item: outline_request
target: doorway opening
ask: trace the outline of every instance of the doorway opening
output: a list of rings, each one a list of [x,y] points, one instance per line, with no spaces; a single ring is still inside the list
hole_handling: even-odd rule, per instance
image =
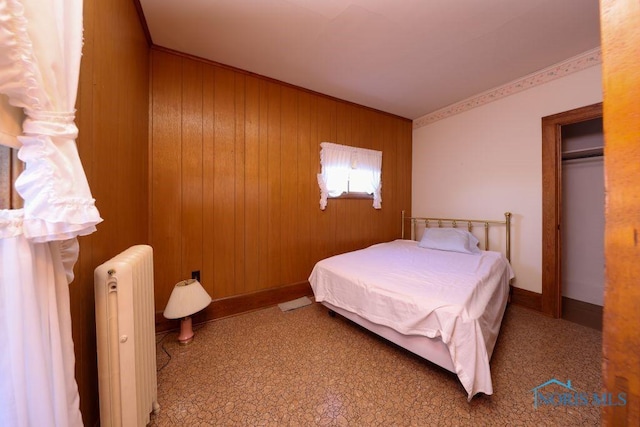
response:
[[[561,296],[561,318],[602,331],[605,273],[604,267],[605,199],[604,172],[604,139],[602,118],[597,118],[561,127],[562,141],[561,202],[562,206],[561,223]]]
[[[592,105],[545,117],[542,120],[542,161],[543,193],[542,256],[542,312],[556,318],[562,316],[562,188],[562,127],[602,118],[602,102]]]

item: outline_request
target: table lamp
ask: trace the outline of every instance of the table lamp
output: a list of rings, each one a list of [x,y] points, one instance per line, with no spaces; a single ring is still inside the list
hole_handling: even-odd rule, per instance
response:
[[[166,307],[163,313],[164,317],[168,319],[176,319],[181,318],[180,332],[177,340],[183,345],[190,343],[193,339],[194,333],[192,327],[192,320],[190,316],[205,308],[211,303],[212,299],[199,282],[197,279],[189,279],[178,282],[174,287]]]

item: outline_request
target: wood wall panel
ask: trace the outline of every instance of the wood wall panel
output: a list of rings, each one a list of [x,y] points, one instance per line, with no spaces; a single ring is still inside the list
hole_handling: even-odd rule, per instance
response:
[[[234,294],[234,277],[235,235],[234,231],[235,213],[235,170],[235,159],[234,155],[235,137],[235,76],[231,70],[216,67],[214,77],[215,96],[214,101],[214,152],[203,154],[213,156],[214,203],[213,210],[214,234],[214,287],[213,298],[220,298]]]
[[[161,274],[155,274],[155,280],[158,285],[171,290],[179,280],[189,278],[182,273],[182,193],[183,189],[182,178],[182,58],[171,55],[163,54],[153,56],[153,72],[152,87],[153,99],[151,107],[152,132],[151,169],[151,208],[150,217],[151,228],[150,237],[154,243],[160,242],[163,249],[154,251],[154,264],[163,266]],[[162,293],[154,293],[157,308],[163,310],[168,298],[163,298]],[[159,60],[163,67],[155,66]],[[180,82],[176,86],[173,82]]]
[[[84,423],[91,425],[99,418],[99,403],[97,395],[98,390],[95,327],[95,321],[91,315],[96,311],[90,307],[95,307],[91,300],[94,296],[90,273],[93,261],[94,235],[89,235],[80,240],[79,258],[74,270],[75,278],[70,287],[70,306],[75,358],[75,371],[80,399],[80,408]],[[78,150],[89,183],[95,182],[91,165],[87,165],[87,159],[93,159],[92,139],[93,129],[93,91],[89,89],[93,82],[94,32],[97,26],[94,19],[93,2],[85,2],[83,9],[83,20],[84,26],[81,65],[76,103],[76,124],[79,130],[77,142]],[[96,192],[92,190],[94,197]]]
[[[336,127],[337,137],[336,141],[330,140],[329,142],[341,141],[343,145],[355,145],[351,135],[351,116],[353,112],[353,108],[348,108],[348,104],[339,103],[336,105],[337,119]],[[333,233],[334,245],[336,253],[343,253],[351,250],[352,230],[356,226],[355,224],[339,221],[334,223],[335,227]],[[327,206],[335,205],[335,216],[342,218],[352,217],[354,204],[360,202],[356,200],[337,199],[334,204],[329,202]]]
[[[282,172],[281,155],[282,148],[280,139],[281,135],[281,85],[269,81],[267,90],[268,110],[267,135],[267,163],[268,167],[267,180],[267,216],[268,220],[267,251],[268,266],[266,280],[262,287],[268,288],[269,284],[277,283],[281,273],[282,253],[281,249],[282,231],[281,222],[281,176]]]
[[[268,235],[269,227],[268,207],[269,181],[268,153],[269,149],[268,142],[268,126],[266,125],[268,121],[268,82],[264,80],[260,80],[260,99],[259,138],[259,160],[260,164],[258,180],[258,202],[259,228],[257,234],[257,240],[253,242],[258,246],[258,280],[256,284],[256,289],[264,289],[268,287],[268,282],[267,278],[270,261],[268,257],[269,237]]]
[[[276,296],[287,297],[287,292],[275,291],[287,286],[303,289],[313,266],[319,259],[400,237],[400,210],[410,211],[411,177],[411,125],[410,121],[238,70],[157,48],[152,48],[152,183],[151,242],[160,262],[156,263],[157,288],[156,310],[162,311],[174,283],[189,276],[191,270],[200,269],[202,283],[216,301],[203,315],[208,318],[224,315],[235,303],[252,294],[265,303],[273,303]],[[372,199],[331,199],[324,211],[320,211],[317,175],[320,171],[319,152],[322,141],[339,143],[383,151],[383,210],[372,209]]]
[[[213,289],[214,277],[214,231],[213,211],[214,203],[214,160],[213,155],[215,144],[215,130],[214,126],[215,104],[215,70],[213,66],[206,65],[203,72],[203,139],[202,162],[202,187],[203,191],[202,198],[203,219],[202,228],[202,258],[201,283],[210,295],[214,295]]]
[[[296,203],[294,212],[299,213],[297,218],[296,251],[298,255],[296,264],[295,277],[302,277],[312,268],[311,261],[311,254],[313,230],[313,225],[310,219],[313,212],[313,207],[316,202],[313,191],[316,156],[315,144],[317,143],[311,136],[312,110],[312,95],[305,92],[300,92],[298,97],[297,114],[296,152],[298,157],[297,168],[297,186],[294,190]]]
[[[328,203],[324,211],[318,209],[320,196],[318,191],[316,194],[317,200],[313,207],[312,215],[315,220],[316,227],[315,232],[315,236],[321,236],[324,238],[315,239],[315,244],[316,250],[313,254],[319,259],[323,259],[337,253],[336,246],[336,240],[337,208],[343,200],[335,200],[334,203]],[[338,142],[337,105],[338,103],[334,100],[322,97],[317,97],[318,106],[317,115],[317,143],[326,142]],[[321,170],[319,160],[315,168],[316,184],[317,186],[317,175]],[[315,146],[315,151],[319,153],[319,146]],[[345,145],[346,141],[340,140]]]
[[[180,273],[183,278],[190,278],[193,271],[202,269],[203,258],[202,254],[203,242],[203,178],[203,87],[204,83],[203,74],[204,64],[192,61],[182,61],[182,69],[183,81],[181,98],[182,102],[181,126],[181,152],[176,154],[181,160],[181,179],[175,180],[182,185],[181,191],[182,197],[180,209],[181,213],[180,237],[181,243],[181,266]],[[174,143],[174,150],[180,146]]]
[[[397,147],[396,136],[394,129],[395,122],[390,118],[386,118],[380,121],[380,130],[377,134],[381,136],[383,143],[382,148],[383,154],[383,169],[390,165],[401,170],[405,165],[399,162],[405,154],[402,150],[402,147]],[[385,173],[382,180],[382,184],[383,204],[396,205],[401,202],[397,195],[403,193],[398,174],[390,174],[388,177]],[[397,219],[391,215],[387,215],[380,221],[379,228],[386,231],[385,239],[388,240],[392,239],[398,223]]]
[[[260,170],[261,166],[260,155],[260,99],[261,81],[253,77],[247,77],[245,81],[245,136],[245,161],[244,165],[245,171],[245,208],[244,227],[245,233],[244,252],[245,282],[241,292],[248,292],[253,289],[259,289],[260,266],[260,247],[259,243],[260,217]]]
[[[296,254],[305,249],[299,245],[298,237],[300,233],[299,226],[301,217],[294,214],[299,211],[297,205],[299,174],[299,169],[306,166],[299,163],[297,135],[299,125],[298,120],[298,96],[300,92],[289,87],[283,87],[281,91],[281,148],[280,152],[281,156],[280,165],[281,176],[280,187],[280,221],[279,226],[281,242],[280,248],[281,254]],[[295,283],[300,276],[296,271],[298,260],[293,257],[281,255],[281,283]]]
[[[244,142],[245,138],[245,83],[246,85],[245,75],[239,73],[235,73],[235,115],[234,119],[235,125],[234,156],[235,168],[234,189],[235,210],[234,225],[234,246],[235,250],[234,259],[235,271],[232,291],[234,295],[244,294],[246,290],[245,268],[246,268],[245,258],[246,240],[245,232],[246,210],[246,199],[245,197],[246,185],[245,181],[246,173],[245,161],[246,149]]]
[[[129,0],[114,0],[106,2],[85,0],[83,10],[84,25],[83,46],[76,111],[76,121],[79,131],[77,143],[79,153],[92,193],[104,222],[98,225],[94,234],[80,238],[80,256],[75,268],[75,280],[70,285],[70,298],[76,366],[76,378],[80,395],[80,406],[85,426],[98,425],[99,413],[94,300],[94,268],[133,244],[148,243],[149,221],[148,175],[149,141],[149,47],[134,3]]]

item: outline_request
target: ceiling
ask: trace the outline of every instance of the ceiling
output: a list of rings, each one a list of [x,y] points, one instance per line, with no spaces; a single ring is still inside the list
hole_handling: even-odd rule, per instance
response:
[[[583,53],[600,45],[598,0],[183,0],[139,0],[146,20],[153,44],[238,68],[321,93],[407,118],[414,119]]]

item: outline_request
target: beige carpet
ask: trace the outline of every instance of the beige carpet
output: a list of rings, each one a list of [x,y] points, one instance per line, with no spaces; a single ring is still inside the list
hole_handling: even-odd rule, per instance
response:
[[[478,395],[468,404],[465,391],[456,376],[399,348],[380,339],[338,316],[331,318],[323,306],[314,304],[287,312],[274,307],[206,324],[199,329],[192,344],[183,348],[175,342],[175,333],[158,336],[158,378],[160,413],[152,417],[151,426],[429,426],[544,426],[600,425],[600,407],[590,403],[582,406],[544,405],[535,408],[533,389],[553,378],[563,383],[570,379],[573,390],[589,395],[601,389],[601,332],[560,319],[552,319],[517,306],[508,307],[491,364],[494,394],[490,396]]]

